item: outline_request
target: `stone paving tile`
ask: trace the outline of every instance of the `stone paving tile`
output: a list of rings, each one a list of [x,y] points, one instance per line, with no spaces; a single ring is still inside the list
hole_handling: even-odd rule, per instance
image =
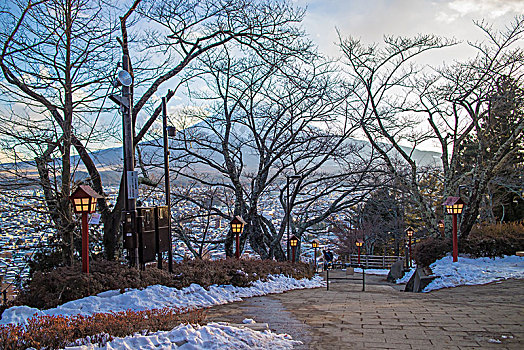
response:
[[[363,293],[351,282],[339,282],[330,284],[330,292],[323,288],[308,290],[292,291],[281,294],[249,299],[243,302],[214,307],[208,311],[208,321],[235,319],[250,317],[259,322],[268,323],[271,329],[280,333],[286,332],[306,344],[296,349],[425,349],[524,349],[524,280],[510,280],[483,286],[469,286],[417,294],[400,292],[371,275],[371,283]],[[279,314],[268,313],[268,307],[277,307]]]

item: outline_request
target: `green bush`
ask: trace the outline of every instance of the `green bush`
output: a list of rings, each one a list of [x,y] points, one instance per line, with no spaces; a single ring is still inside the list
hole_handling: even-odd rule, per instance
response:
[[[249,286],[253,282],[260,279],[265,280],[269,274],[284,274],[299,279],[313,277],[313,272],[307,264],[285,262],[236,259],[227,259],[218,261],[198,260],[187,260],[173,265],[173,274],[155,267],[146,267],[145,271],[140,271],[117,262],[105,261],[91,261],[89,275],[81,274],[81,266],[77,264],[70,267],[59,267],[52,270],[35,272],[15,301],[15,305],[26,305],[42,309],[52,308],[69,301],[93,295],[109,290],[124,290],[128,288],[144,288],[151,285],[160,284],[170,287],[183,288],[194,283],[206,288],[214,284],[221,285],[229,284],[241,287]]]

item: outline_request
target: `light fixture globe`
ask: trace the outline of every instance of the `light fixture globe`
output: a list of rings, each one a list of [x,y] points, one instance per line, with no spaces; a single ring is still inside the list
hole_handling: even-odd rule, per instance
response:
[[[313,240],[312,243],[312,248],[318,248],[319,246],[319,242],[317,240]]]
[[[414,233],[414,229],[412,227],[408,227],[410,228],[406,229],[406,233],[408,237],[412,237]]]
[[[358,247],[362,247],[363,245],[363,241],[361,240],[357,240],[355,243],[356,246]]]
[[[122,70],[118,72],[117,79],[119,83],[126,87],[128,87],[132,85],[132,81],[133,81],[131,74],[128,71]]]

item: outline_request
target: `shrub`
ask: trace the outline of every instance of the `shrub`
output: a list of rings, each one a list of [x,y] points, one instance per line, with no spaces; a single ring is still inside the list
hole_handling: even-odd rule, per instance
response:
[[[439,259],[443,257],[452,250],[452,242],[450,238],[443,239],[430,237],[416,244],[413,250],[413,258],[418,266],[427,267],[434,262]]]
[[[313,272],[307,264],[271,261],[226,259],[217,261],[197,260],[187,260],[173,265],[173,274],[153,267],[147,267],[145,271],[140,271],[117,262],[105,261],[95,261],[90,264],[90,275],[81,274],[81,268],[78,264],[70,267],[60,267],[47,272],[35,272],[33,277],[20,293],[14,303],[20,305],[26,305],[42,309],[52,308],[69,301],[93,295],[109,290],[124,290],[128,288],[144,288],[151,285],[159,284],[176,288],[184,288],[194,283],[206,288],[214,284],[221,285],[230,284],[241,287],[249,286],[253,282],[260,279],[265,280],[269,274],[284,274],[298,279],[312,277]]]
[[[127,311],[112,313],[99,313],[88,316],[40,316],[29,319],[26,326],[11,324],[0,326],[0,349],[9,350],[25,349],[30,347],[34,348],[57,349],[62,348],[74,342],[76,345],[85,344],[89,339],[91,343],[105,342],[114,337],[124,337],[139,332],[154,332],[164,330],[169,330],[182,323],[201,323],[204,319],[203,311],[190,311],[183,309],[165,308],[144,311]]]
[[[459,251],[470,255],[474,257],[494,257],[508,255],[513,255],[517,251],[524,250],[524,225],[517,223],[504,223],[500,224],[485,224],[474,226],[469,234],[468,238],[459,242]]]
[[[513,255],[517,251],[524,250],[524,225],[519,223],[505,223],[501,224],[483,224],[474,226],[466,239],[459,238],[458,247],[460,253],[468,254],[473,257],[494,257],[508,255]],[[421,266],[427,266],[446,255],[447,253],[452,251],[452,242],[450,238],[445,239],[437,238],[429,238],[415,245],[413,253],[413,257],[417,264]]]

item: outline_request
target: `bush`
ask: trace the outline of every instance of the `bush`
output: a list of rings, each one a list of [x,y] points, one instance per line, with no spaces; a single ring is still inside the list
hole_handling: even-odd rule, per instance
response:
[[[484,224],[473,227],[469,235],[465,240],[459,237],[458,248],[460,254],[467,254],[473,257],[495,257],[507,255],[514,255],[516,251],[524,250],[524,225],[519,223],[505,223],[501,224]],[[438,238],[429,238],[415,245],[413,253],[413,257],[417,265],[426,267],[452,251],[452,243],[451,238],[444,239]]]
[[[436,238],[430,237],[425,240],[420,242],[416,244],[413,250],[413,258],[418,266],[427,267],[434,262],[439,259],[443,257],[448,253],[452,251],[452,240],[449,238],[444,239],[440,238]]]
[[[494,257],[508,255],[514,255],[516,251],[524,250],[524,225],[517,223],[503,223],[501,224],[484,224],[473,227],[467,239],[459,241],[459,251],[470,255],[473,257]]]
[[[15,301],[16,305],[26,305],[42,309],[52,308],[69,301],[93,295],[109,290],[124,290],[128,288],[144,288],[151,285],[159,284],[176,288],[184,288],[194,283],[206,288],[214,284],[221,285],[230,284],[241,287],[249,286],[253,282],[260,279],[265,280],[269,274],[284,274],[299,279],[312,277],[313,272],[307,264],[271,261],[227,259],[218,261],[196,260],[187,260],[173,265],[173,274],[155,267],[147,267],[145,271],[140,271],[117,262],[105,261],[95,261],[90,264],[90,275],[82,274],[80,265],[74,265],[70,267],[60,267],[47,272],[35,272],[32,279],[25,285]]]
[[[74,342],[76,345],[85,344],[89,339],[91,343],[103,343],[110,340],[114,337],[124,337],[139,332],[154,332],[164,330],[170,330],[182,323],[201,323],[204,319],[203,311],[189,311],[182,309],[164,308],[144,311],[127,311],[112,313],[99,313],[88,316],[40,316],[30,318],[26,326],[10,324],[0,326],[0,349],[13,350],[31,348],[60,349]]]

